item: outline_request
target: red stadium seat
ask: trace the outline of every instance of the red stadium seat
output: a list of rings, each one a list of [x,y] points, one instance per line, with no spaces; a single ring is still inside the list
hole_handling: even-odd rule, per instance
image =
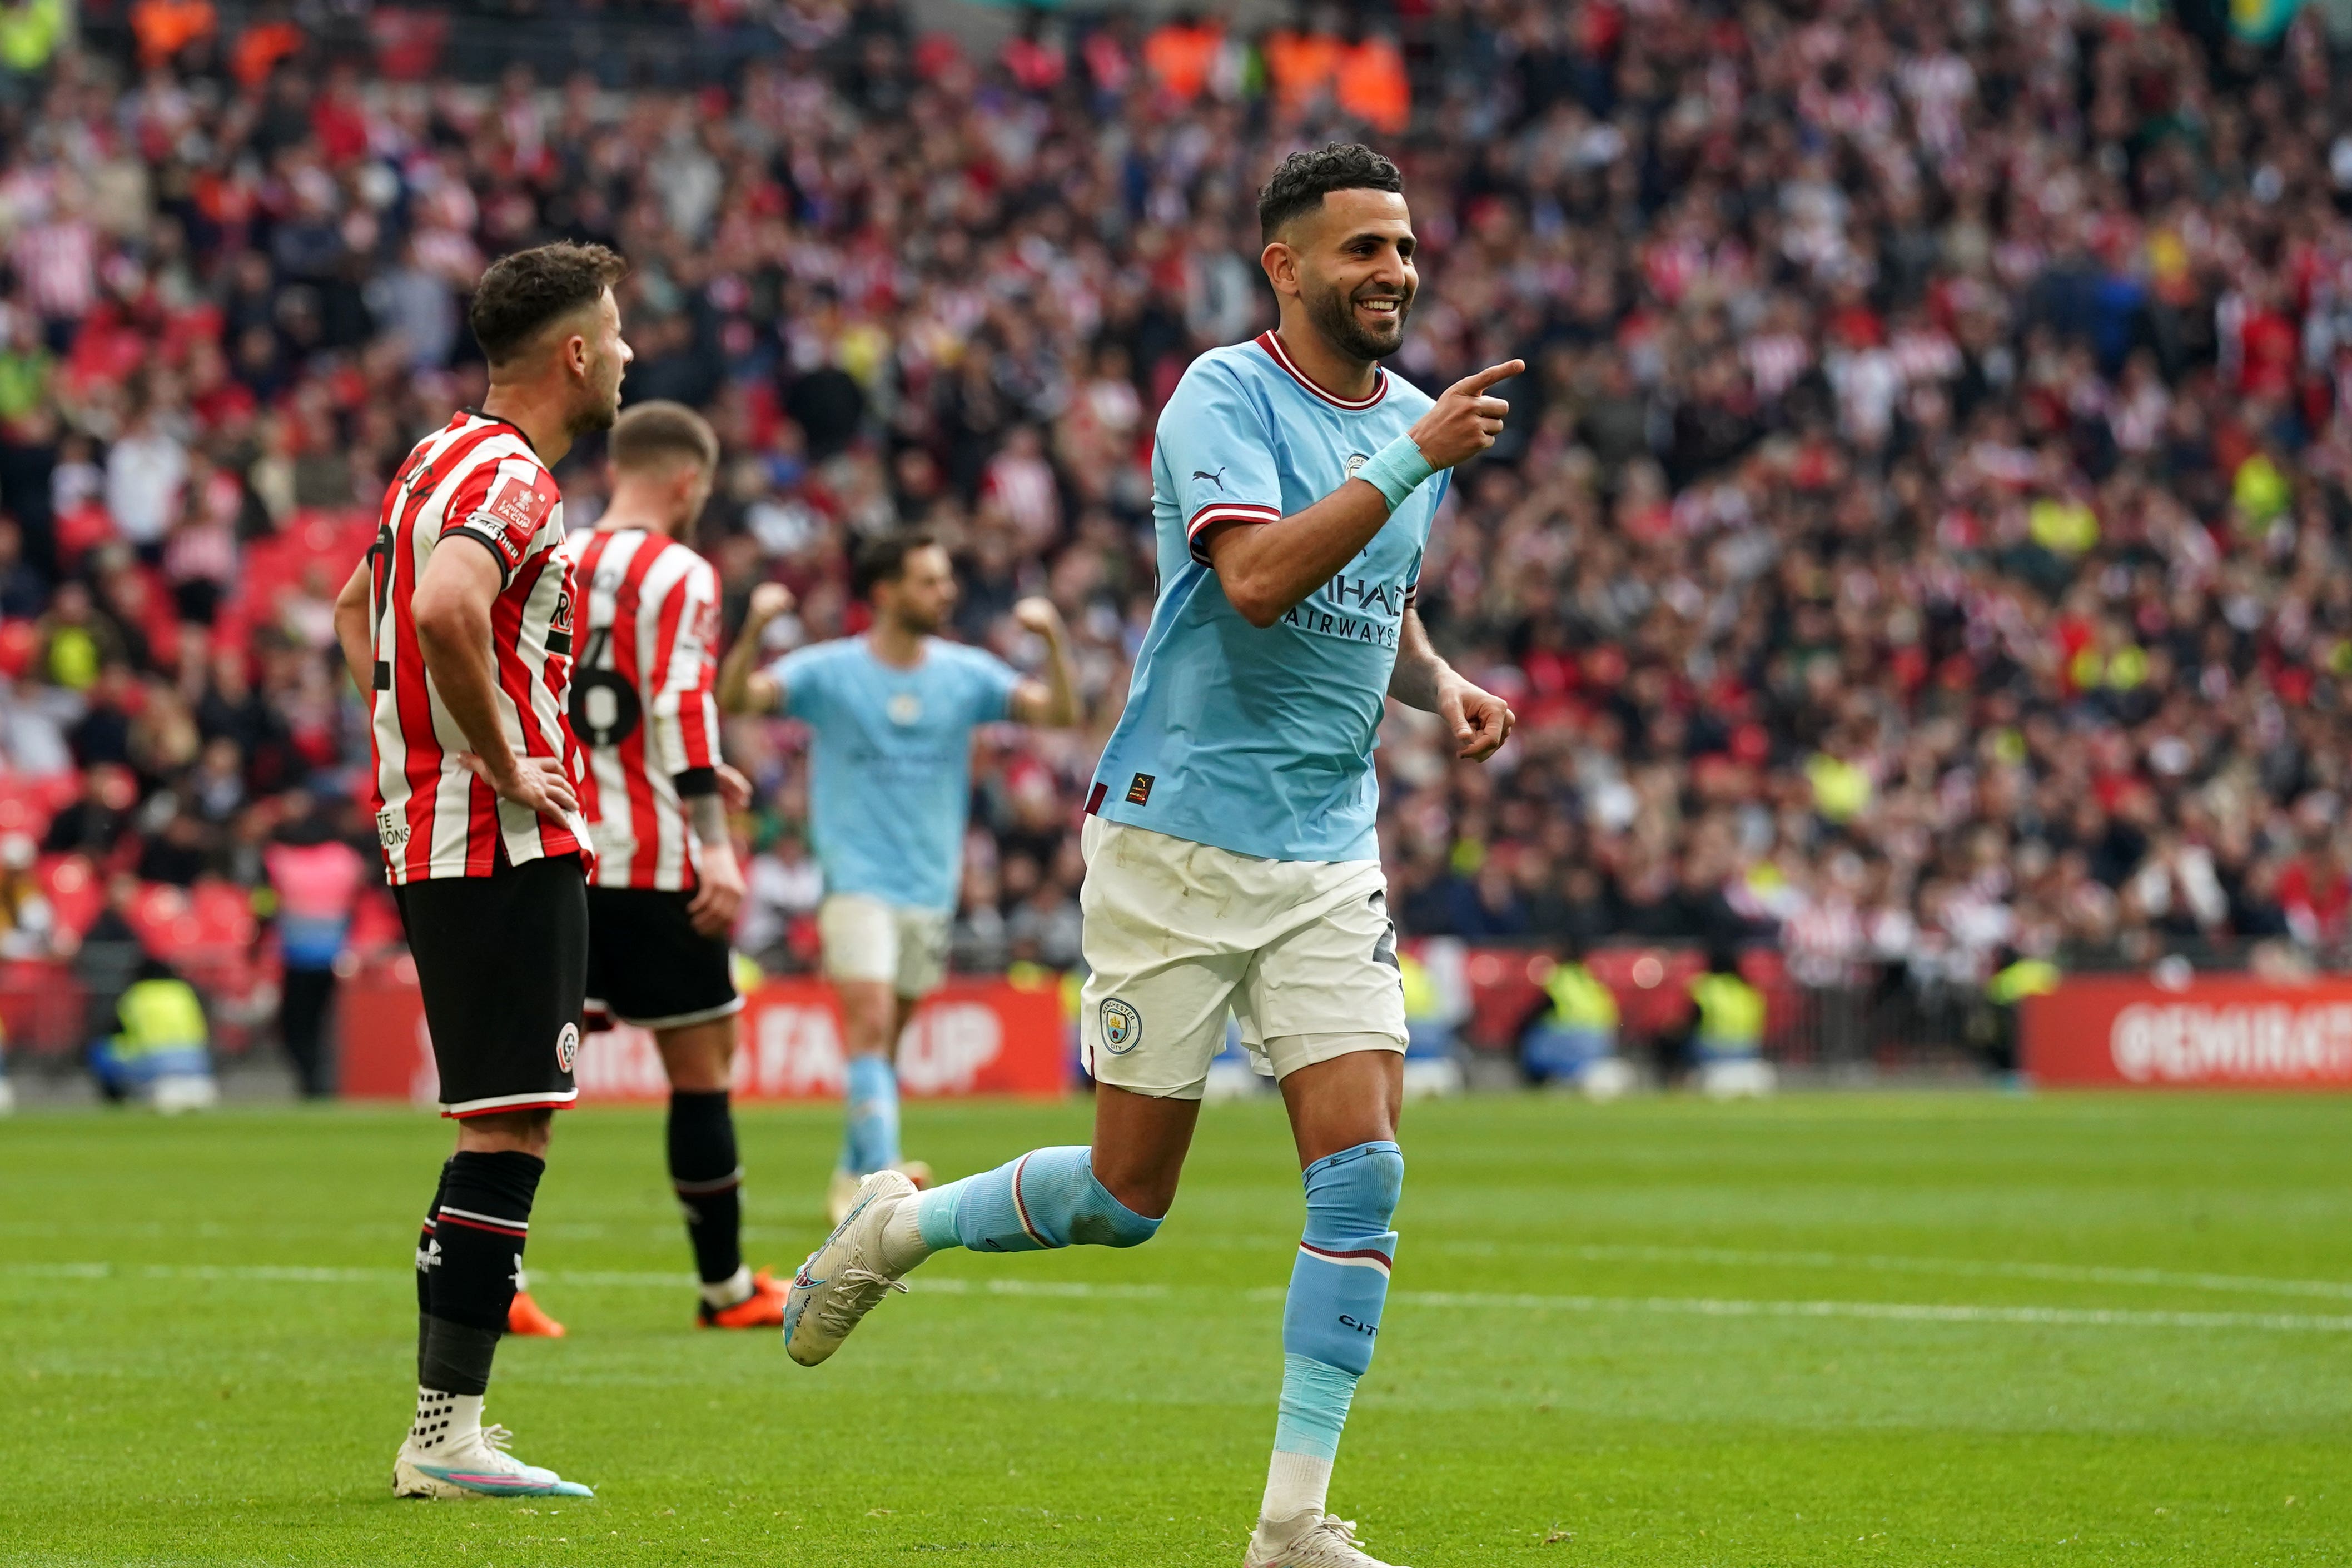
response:
[[[37,873],[60,927],[79,935],[87,930],[103,906],[104,897],[100,878],[89,861],[79,855],[46,856],[39,863]]]
[[[49,821],[62,803],[53,779],[0,774],[0,835],[21,832],[38,840],[47,830]],[[65,777],[65,799],[70,799],[76,788],[69,775]]]
[[[35,622],[21,619],[0,622],[0,674],[13,680],[23,676],[39,655],[41,638]]]
[[[199,942],[208,946],[239,948],[251,946],[257,927],[249,892],[233,883],[204,881],[193,888],[190,900]]]
[[[127,913],[131,925],[152,953],[169,961],[196,944],[202,934],[187,891],[167,884],[149,883],[141,887]]]

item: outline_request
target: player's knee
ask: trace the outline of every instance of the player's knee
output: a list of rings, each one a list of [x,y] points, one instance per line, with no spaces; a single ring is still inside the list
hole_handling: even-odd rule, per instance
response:
[[[1074,1212],[1069,1232],[1072,1243],[1124,1248],[1139,1246],[1152,1239],[1164,1220],[1139,1213],[1125,1204],[1087,1170],[1087,1191]]]
[[[1349,1232],[1386,1232],[1401,1197],[1405,1162],[1397,1145],[1383,1141],[1359,1145],[1319,1160],[1305,1173],[1311,1229],[1321,1220],[1334,1229]]]
[[[552,1137],[553,1113],[547,1108],[492,1113],[461,1120],[458,1130],[457,1150],[467,1153],[519,1152],[543,1158]]]

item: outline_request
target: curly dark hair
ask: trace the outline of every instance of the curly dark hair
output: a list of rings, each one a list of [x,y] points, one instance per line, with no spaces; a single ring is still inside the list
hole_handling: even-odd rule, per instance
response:
[[[593,302],[627,273],[626,262],[606,246],[561,242],[513,253],[491,264],[479,280],[468,312],[471,329],[488,362],[494,367],[507,363],[552,322]]]
[[[1390,159],[1362,144],[1331,142],[1317,150],[1295,152],[1285,160],[1259,193],[1258,210],[1263,240],[1271,242],[1282,227],[1302,215],[1318,209],[1325,195],[1335,191],[1366,189],[1402,193],[1402,172]]]

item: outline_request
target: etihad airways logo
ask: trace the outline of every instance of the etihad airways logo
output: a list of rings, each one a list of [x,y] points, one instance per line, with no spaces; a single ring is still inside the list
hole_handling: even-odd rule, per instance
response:
[[[1391,650],[1396,649],[1406,590],[1404,584],[1340,574],[1328,580],[1319,591],[1286,612],[1283,622],[1312,634],[1334,637]]]

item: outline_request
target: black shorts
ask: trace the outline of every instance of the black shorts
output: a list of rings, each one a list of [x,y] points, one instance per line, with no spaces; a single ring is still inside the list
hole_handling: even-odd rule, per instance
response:
[[[492,876],[426,879],[394,888],[416,967],[438,1073],[444,1115],[459,1118],[509,1111],[568,1107],[577,1100],[572,1071],[579,1045],[589,936],[585,880],[579,856],[564,855],[510,865],[502,857]]]
[[[740,1012],[743,1002],[733,983],[730,945],[723,936],[706,936],[695,930],[688,915],[692,893],[592,886],[588,890],[589,927],[587,988],[591,1015],[601,1009],[618,1020],[654,1030],[682,1028]]]

